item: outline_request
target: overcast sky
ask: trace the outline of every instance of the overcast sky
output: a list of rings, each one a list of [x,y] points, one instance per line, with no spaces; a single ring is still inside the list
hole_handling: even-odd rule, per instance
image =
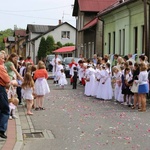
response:
[[[58,24],[58,20],[60,19],[64,22],[67,22],[74,26],[75,26],[75,19],[72,15],[72,11],[73,11],[72,5],[74,4],[74,0],[11,0],[4,0],[1,2],[0,11],[0,31],[3,30],[7,29],[9,28],[14,29],[14,25],[17,25],[18,28],[21,28],[26,29],[28,23],[29,24],[33,24],[50,25],[56,25]]]

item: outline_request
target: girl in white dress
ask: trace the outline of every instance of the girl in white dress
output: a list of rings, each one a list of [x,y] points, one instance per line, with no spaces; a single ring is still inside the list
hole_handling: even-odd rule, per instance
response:
[[[119,102],[123,102],[124,101],[122,91],[122,86],[121,79],[122,73],[119,69],[119,67],[115,66],[113,68],[114,80],[115,80],[114,95],[114,99]]]
[[[96,96],[98,87],[100,82],[100,64],[97,64],[95,72],[95,83],[93,96]]]
[[[56,68],[56,78],[57,84],[59,79],[59,78],[61,75],[61,71],[63,68],[63,64],[62,66],[61,61],[58,61],[58,64]]]
[[[64,86],[68,84],[67,79],[66,81],[66,76],[64,72],[64,69],[59,70],[61,71],[61,72],[58,79],[58,83],[63,90],[64,88]]]
[[[34,86],[34,82],[30,73],[28,72],[27,72],[24,77],[24,82],[22,84],[22,95],[23,99],[27,100],[26,101],[27,107],[27,115],[33,115],[33,113],[31,111],[33,103],[33,98],[34,100],[33,94]]]
[[[85,79],[86,81],[84,94],[87,96],[93,96],[94,90],[93,92],[95,81],[95,70],[93,69],[91,64],[88,64],[87,67],[85,74]]]
[[[101,89],[101,98],[104,100],[112,100],[113,92],[111,82],[111,77],[110,64],[108,63],[106,63],[105,74],[104,81],[102,82]]]
[[[102,97],[102,93],[103,89],[101,88],[104,88],[104,84],[106,76],[106,74],[105,67],[106,67],[104,63],[101,67],[102,67],[102,68],[99,73],[100,73],[99,77],[100,75],[100,80],[97,90],[96,98],[103,99]]]
[[[95,96],[95,88],[94,90],[96,82],[95,77],[95,70],[92,66],[88,69],[90,70],[89,74],[90,72],[90,82],[89,80],[90,84],[89,82],[90,86],[89,91],[91,96]]]
[[[90,84],[89,83],[90,79],[89,70],[89,66],[87,66],[87,69],[85,71],[85,77],[84,75],[85,82],[85,86],[84,93],[86,96],[90,96],[89,92]]]
[[[36,96],[36,105],[35,110],[45,110],[45,108],[43,106],[44,100],[44,96],[49,93],[50,93],[50,89],[48,84],[47,81],[48,75],[44,62],[40,61],[38,63],[37,69],[34,74],[34,77],[33,77],[35,81],[35,88],[34,93]]]

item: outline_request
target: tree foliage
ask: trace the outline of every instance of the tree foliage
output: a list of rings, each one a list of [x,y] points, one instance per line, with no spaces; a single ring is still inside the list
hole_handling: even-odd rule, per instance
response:
[[[67,43],[62,46],[74,46],[74,44],[72,43]]]
[[[7,30],[0,31],[0,49],[4,49],[5,47],[4,43],[3,42],[4,37],[13,36],[14,31],[11,29],[5,29]]]
[[[60,49],[62,46],[63,46],[61,42],[60,41],[56,43]]]
[[[53,50],[55,50],[55,42],[53,37],[52,36],[48,36],[46,40],[46,54],[52,54]]]
[[[41,60],[45,58],[47,54],[46,53],[46,41],[44,37],[42,37],[40,43],[38,51],[38,59]]]

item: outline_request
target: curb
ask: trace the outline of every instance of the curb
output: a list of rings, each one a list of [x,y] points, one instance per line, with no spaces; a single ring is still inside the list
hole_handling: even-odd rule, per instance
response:
[[[20,118],[17,107],[16,109],[16,113],[18,117],[19,118],[15,120],[16,122],[16,142],[14,147],[13,150],[21,150],[21,149],[23,145],[23,141],[22,130],[21,125]]]

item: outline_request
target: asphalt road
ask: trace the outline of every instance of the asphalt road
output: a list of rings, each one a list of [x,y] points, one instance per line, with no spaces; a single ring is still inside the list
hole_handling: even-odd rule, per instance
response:
[[[48,130],[52,132],[54,139],[39,138],[35,139],[26,139],[22,150],[150,150],[150,105],[146,112],[139,112],[136,110],[131,110],[131,108],[122,105],[113,101],[103,101],[96,99],[92,97],[87,97],[83,95],[84,87],[78,84],[77,90],[73,90],[71,85],[67,85],[63,91],[60,87],[53,84],[52,80],[48,80],[51,90],[50,94],[45,97],[45,106],[46,110],[38,111],[34,111],[34,115],[30,117],[35,130]]]

